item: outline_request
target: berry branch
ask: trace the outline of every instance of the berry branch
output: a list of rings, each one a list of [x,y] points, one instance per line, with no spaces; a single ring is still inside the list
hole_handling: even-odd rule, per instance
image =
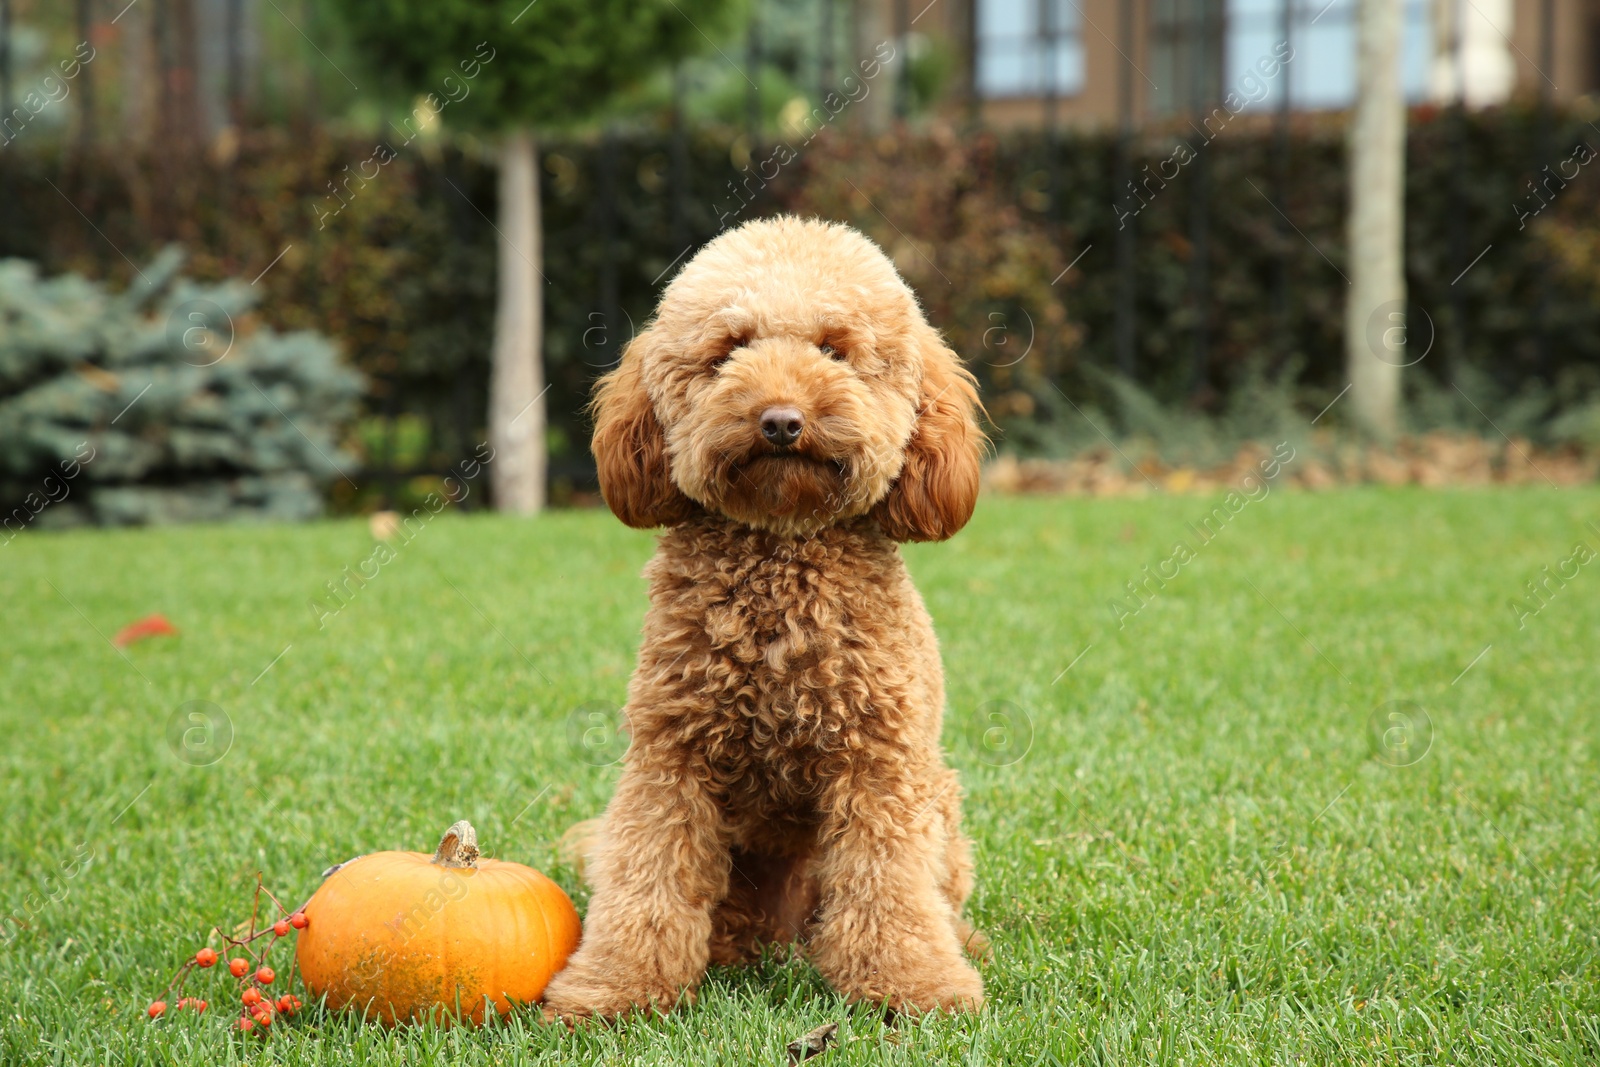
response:
[[[227,949],[237,953],[228,960],[227,969],[239,989],[240,1015],[234,1025],[240,1032],[266,1034],[276,1017],[292,1015],[302,1007],[303,999],[293,993],[298,975],[293,955],[284,993],[273,999],[268,989],[278,978],[268,959],[278,941],[310,925],[303,906],[290,911],[264,884],[258,871],[251,917],[234,928],[234,934],[223,933],[220,925],[213,927],[213,933],[220,935]],[[196,969],[211,969],[223,958],[215,949],[207,946],[199,949],[179,967],[161,997],[148,1005],[147,1014],[152,1020],[164,1017],[170,999],[176,998],[176,1009],[204,1012],[209,1004],[204,998],[183,995],[188,976]],[[278,916],[271,925],[258,927],[263,892],[278,911]]]

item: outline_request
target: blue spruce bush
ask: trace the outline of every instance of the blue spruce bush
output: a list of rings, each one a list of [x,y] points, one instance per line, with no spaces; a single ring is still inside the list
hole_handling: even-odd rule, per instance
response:
[[[149,524],[198,521],[301,520],[322,514],[326,485],[355,471],[357,461],[340,447],[343,425],[354,415],[364,380],[343,364],[333,343],[315,332],[276,333],[253,322],[254,291],[243,283],[202,284],[178,276],[181,253],[169,248],[120,294],[75,274],[42,279],[33,263],[11,258],[0,263],[0,542],[29,526]]]

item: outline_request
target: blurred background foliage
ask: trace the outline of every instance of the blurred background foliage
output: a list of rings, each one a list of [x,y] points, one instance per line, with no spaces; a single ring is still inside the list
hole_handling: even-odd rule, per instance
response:
[[[332,342],[312,331],[279,332],[258,322],[252,311],[258,296],[242,283],[198,284],[178,276],[182,255],[172,247],[147,266],[118,294],[72,273],[41,280],[31,261],[0,259],[0,388],[0,497],[28,516],[7,515],[9,532],[36,518],[41,526],[138,524],[243,519],[297,520],[321,515],[326,485],[356,466],[341,444],[341,427],[354,412],[363,380],[342,363]]]
[[[819,31],[814,2],[763,0],[747,32],[618,98],[600,120],[542,141],[552,501],[596,500],[584,405],[591,385],[650,316],[661,287],[692,250],[730,224],[788,210],[856,224],[884,247],[981,380],[1000,450],[1024,456],[1070,456],[1105,444],[1104,434],[1145,439],[1167,462],[1204,464],[1309,420],[1342,390],[1346,176],[1342,119],[1297,112],[1278,153],[1269,115],[1243,115],[1207,144],[1189,123],[1144,126],[1132,141],[1132,174],[1157,174],[1180,141],[1205,157],[1207,244],[1192,242],[1195,181],[1145,182],[1135,219],[1129,191],[1115,189],[1115,133],[987,129],[940,102],[955,67],[938,37],[907,36],[894,117],[882,115],[883,96],[820,110],[824,86],[842,84],[856,52],[845,13]],[[123,290],[164,247],[181,246],[189,278],[251,290],[250,321],[272,331],[320,331],[365,383],[350,418],[333,428],[357,476],[325,482],[337,509],[411,506],[483,440],[494,295],[495,177],[489,143],[450,125],[448,111],[413,137],[345,76],[356,69],[337,25],[307,2],[255,23],[240,62],[254,72],[245,88],[229,74],[214,92],[159,79],[153,100],[129,99],[131,49],[113,47],[168,7],[130,8],[118,26],[91,19],[93,100],[47,108],[0,153],[0,256],[29,260],[45,278],[69,271]],[[1521,436],[1550,447],[1600,444],[1600,185],[1586,173],[1563,186],[1536,218],[1518,219],[1539,171],[1600,140],[1590,101],[1557,106],[1520,102],[1479,111],[1412,109],[1407,160],[1407,272],[1414,322],[1428,322],[1427,355],[1406,377],[1410,427]],[[17,85],[72,51],[84,21],[67,9],[17,0]],[[1118,227],[1135,226],[1136,365],[1118,367],[1114,350]],[[211,121],[174,122],[185,107],[222,109]],[[888,94],[888,74],[867,88]]]

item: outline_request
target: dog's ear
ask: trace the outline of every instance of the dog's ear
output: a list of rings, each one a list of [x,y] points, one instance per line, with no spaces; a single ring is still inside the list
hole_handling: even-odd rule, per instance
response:
[[[980,452],[986,440],[975,419],[980,407],[975,380],[933,330],[925,327],[926,336],[921,346],[924,374],[918,413],[901,472],[884,499],[872,511],[884,533],[896,541],[935,541],[950,538],[967,523],[975,507],[980,481]]]
[[[648,528],[685,522],[694,512],[694,504],[679,490],[670,477],[664,434],[640,374],[648,349],[648,331],[629,343],[618,367],[603,377],[597,384],[591,410],[595,427],[591,447],[596,462],[602,496],[619,519],[631,527]]]

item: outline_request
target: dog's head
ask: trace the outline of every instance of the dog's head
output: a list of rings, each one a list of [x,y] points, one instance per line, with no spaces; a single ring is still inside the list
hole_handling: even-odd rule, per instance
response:
[[[629,344],[618,367],[601,380],[594,400],[594,450],[604,499],[623,522],[641,529],[687,521],[702,510],[787,536],[804,535],[871,511],[888,537],[910,541],[943,540],[964,526],[976,503],[982,435],[974,418],[979,404],[974,380],[925,320],[912,293],[877,246],[849,227],[791,217],[749,223],[708,243],[668,286],[653,324]]]

